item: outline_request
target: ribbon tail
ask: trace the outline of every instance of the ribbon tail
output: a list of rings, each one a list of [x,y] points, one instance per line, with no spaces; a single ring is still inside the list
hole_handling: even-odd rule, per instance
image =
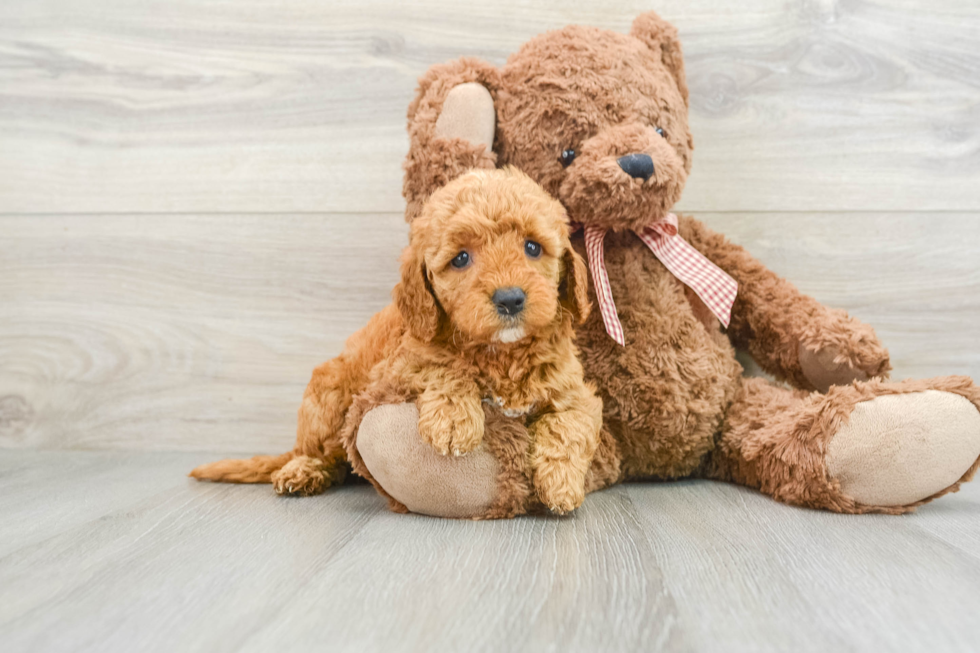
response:
[[[625,338],[622,326],[617,313],[607,272],[605,267],[603,250],[605,231],[597,228],[585,226],[585,241],[589,266],[603,322],[610,337],[621,346],[625,346]]]
[[[718,272],[728,278],[711,285],[704,283],[703,279],[693,278],[691,273],[683,272],[678,274],[671,270],[682,282],[694,291],[704,304],[727,330],[731,321],[731,312],[737,292],[737,282],[717,267]],[[711,261],[705,258],[704,262],[709,265],[715,266]],[[663,263],[670,270],[670,265]]]
[[[738,284],[736,280],[702,254],[679,235],[659,231],[655,227],[651,227],[638,235],[667,269],[677,278],[694,291],[725,328],[729,327],[731,320],[731,313],[738,290]]]

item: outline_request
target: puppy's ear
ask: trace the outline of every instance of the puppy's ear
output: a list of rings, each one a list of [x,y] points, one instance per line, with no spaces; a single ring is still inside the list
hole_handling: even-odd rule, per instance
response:
[[[410,333],[418,340],[428,342],[434,338],[438,330],[441,310],[429,283],[423,259],[414,246],[411,245],[404,250],[401,260],[401,280],[393,289],[393,298]]]
[[[589,315],[591,307],[588,297],[587,287],[588,269],[582,257],[571,247],[570,243],[566,243],[566,249],[562,258],[563,277],[560,284],[560,301],[565,308],[571,311],[577,323],[582,324]]]

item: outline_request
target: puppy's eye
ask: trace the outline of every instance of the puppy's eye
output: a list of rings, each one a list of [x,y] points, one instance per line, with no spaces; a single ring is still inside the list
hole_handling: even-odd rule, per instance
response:
[[[573,149],[564,149],[561,153],[559,160],[563,167],[568,167],[574,160],[576,156],[576,151]]]
[[[655,131],[662,137],[666,138],[666,135],[664,130],[660,127],[656,127]]]
[[[528,256],[533,259],[540,257],[542,250],[542,246],[538,243],[534,241],[528,240],[524,244],[525,251]]]
[[[454,268],[459,269],[466,268],[470,264],[471,260],[469,253],[465,251],[461,251],[451,260],[451,264]]]

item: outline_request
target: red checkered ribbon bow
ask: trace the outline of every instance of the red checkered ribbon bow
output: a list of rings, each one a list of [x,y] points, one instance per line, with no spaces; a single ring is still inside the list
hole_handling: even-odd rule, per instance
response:
[[[737,283],[734,279],[705,257],[678,234],[678,217],[671,213],[642,230],[634,232],[670,272],[683,283],[691,288],[727,329],[730,322],[732,308],[737,292]],[[588,260],[601,314],[608,334],[620,345],[625,346],[625,337],[612,295],[608,274],[605,267],[603,245],[606,231],[602,228],[586,225],[584,232]]]

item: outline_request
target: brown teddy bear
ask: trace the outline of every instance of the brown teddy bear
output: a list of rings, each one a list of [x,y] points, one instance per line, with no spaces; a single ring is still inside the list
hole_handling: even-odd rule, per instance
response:
[[[562,202],[579,228],[572,245],[589,260],[594,311],[576,336],[587,378],[596,384],[604,403],[604,432],[587,481],[589,491],[630,479],[708,478],[743,484],[790,504],[850,513],[902,513],[953,490],[972,477],[980,462],[980,391],[968,377],[953,377],[886,383],[890,358],[869,327],[802,294],[740,248],[693,219],[671,215],[690,171],[693,145],[688,125],[688,93],[681,50],[675,29],[651,11],[636,18],[629,35],[574,25],[530,40],[499,69],[471,58],[432,67],[423,77],[408,113],[410,143],[404,186],[409,221],[433,191],[472,167],[518,166]],[[367,411],[353,442],[374,480],[402,505],[415,512],[458,517],[507,517],[536,507],[526,468],[529,444],[523,424],[501,417],[489,406],[485,445],[462,458],[442,457],[419,440],[414,404],[386,404]],[[743,376],[734,348],[747,349],[762,368],[794,389]]]

